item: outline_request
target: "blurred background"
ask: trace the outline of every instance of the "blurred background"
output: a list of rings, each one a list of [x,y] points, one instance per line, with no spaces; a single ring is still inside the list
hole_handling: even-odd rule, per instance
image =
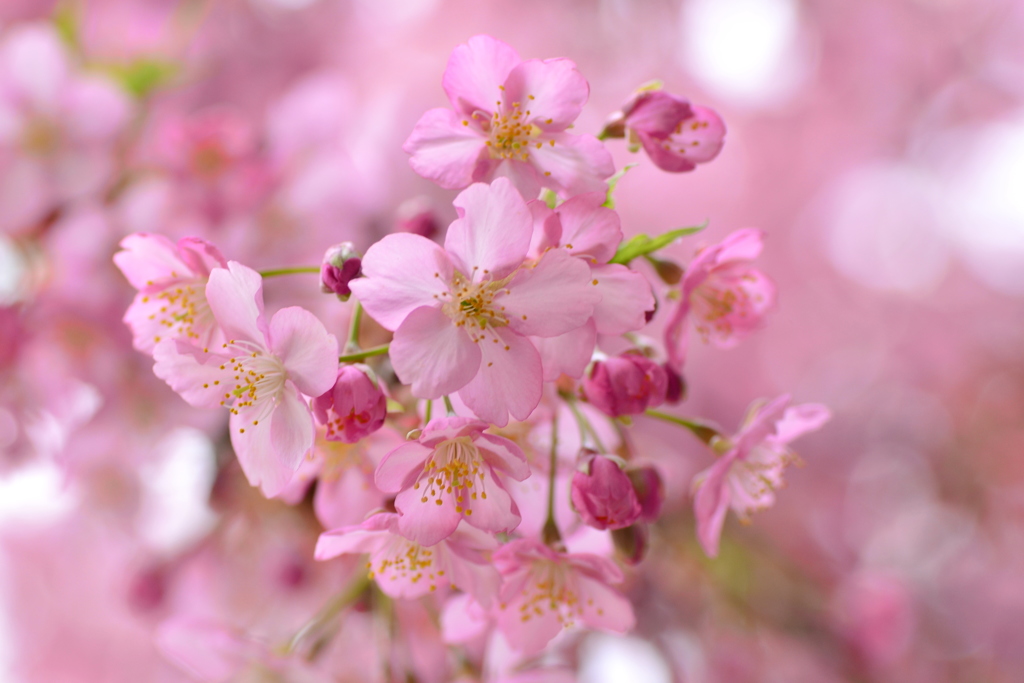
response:
[[[1024,116],[1024,3],[1011,0],[93,0],[79,3],[7,0],[0,5],[0,41],[31,22],[52,22],[68,38],[76,68],[105,75],[133,93],[112,161],[125,171],[100,192],[73,192],[56,203],[25,207],[30,190],[7,153],[0,171],[0,421],[3,618],[0,681],[185,681],[153,648],[153,628],[197,594],[218,596],[218,610],[250,610],[240,623],[302,623],[338,585],[330,572],[310,559],[317,523],[224,477],[221,417],[190,409],[156,379],[119,319],[134,293],[110,263],[120,237],[134,231],[202,235],[253,268],[317,264],[327,245],[350,239],[362,248],[414,219],[448,225],[453,194],[412,173],[401,145],[425,108],[448,105],[439,83],[450,50],[474,34],[488,33],[513,45],[524,58],[569,56],[591,84],[591,97],[576,130],[596,133],[637,87],[649,80],[722,114],[729,132],[720,158],[687,174],[667,174],[610,140],[617,165],[640,163],[619,184],[615,198],[627,234],[710,222],[707,230],[665,250],[683,265],[698,247],[746,226],[768,233],[760,268],[779,284],[779,305],[766,328],[731,351],[695,344],[687,363],[688,400],[679,411],[735,428],[752,399],[786,393],[833,408],[833,422],[796,445],[806,466],[792,472],[777,505],[746,526],[727,521],[720,558],[707,561],[695,541],[688,482],[712,460],[699,442],[682,440],[672,426],[638,421],[637,444],[667,475],[668,512],[654,529],[650,556],[627,586],[638,612],[638,631],[625,638],[591,635],[579,647],[580,682],[1011,682],[1024,680]],[[194,187],[176,171],[174,127],[203,116],[228,121],[240,161],[215,189]],[[266,290],[269,304],[302,303],[341,331],[348,313],[300,281],[280,280]],[[212,547],[206,540],[226,523],[227,509],[258,519]]]

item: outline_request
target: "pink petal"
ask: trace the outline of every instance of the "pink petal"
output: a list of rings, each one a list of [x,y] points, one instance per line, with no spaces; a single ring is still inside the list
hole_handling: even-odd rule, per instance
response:
[[[485,471],[484,477],[478,480],[478,484],[472,491],[478,494],[477,498],[470,497],[462,502],[466,512],[463,518],[469,524],[479,529],[493,533],[507,533],[512,531],[519,525],[521,518],[517,505],[503,486],[489,473]]]
[[[595,307],[593,316],[598,334],[617,335],[641,329],[646,325],[646,312],[654,309],[655,301],[650,285],[644,276],[616,263],[591,267],[591,275],[598,281],[597,290],[602,297]]]
[[[267,657],[266,648],[254,641],[246,640],[217,623],[204,621],[196,618],[178,616],[163,622],[157,628],[154,639],[157,647],[164,656],[197,680],[210,681],[228,681],[241,674],[253,662]]]
[[[536,199],[527,202],[534,222],[534,227],[528,254],[532,256],[537,256],[544,251],[561,245],[561,238],[563,230],[559,216],[554,210],[550,209],[544,201]]]
[[[438,308],[423,306],[412,311],[396,331],[389,352],[391,361],[396,374],[403,383],[410,384],[413,395],[422,398],[435,399],[458,390],[466,385],[477,373],[481,360],[481,351],[462,327],[458,327]]]
[[[287,370],[289,379],[305,394],[312,397],[318,397],[333,387],[338,371],[338,346],[336,338],[328,333],[320,320],[310,312],[296,306],[279,310],[270,321],[268,337],[271,350],[280,360]]]
[[[343,554],[360,554],[377,552],[381,547],[387,543],[389,531],[369,527],[365,524],[329,530],[321,534],[318,538],[314,553],[315,559],[322,561],[331,559]],[[385,517],[396,517],[398,516],[381,513],[370,519]]]
[[[676,372],[681,372],[686,360],[689,341],[689,329],[688,320],[690,308],[688,297],[684,296],[676,306],[671,317],[664,330],[665,347],[667,353],[669,366]]]
[[[263,347],[266,342],[265,332],[266,324],[263,318],[262,278],[257,272],[235,261],[230,261],[227,269],[219,268],[212,271],[206,289],[207,300],[219,325],[228,339],[242,339],[255,342]]]
[[[480,419],[500,427],[508,423],[509,412],[516,420],[525,420],[539,403],[542,391],[542,369],[539,354],[528,339],[506,328],[489,328],[477,345],[482,353],[479,371],[469,384],[459,391],[460,398]]]
[[[471,116],[476,111],[493,112],[503,93],[499,86],[504,84],[510,72],[521,60],[516,51],[508,45],[487,35],[478,35],[469,39],[466,44],[456,47],[449,58],[442,80],[443,87],[454,108],[465,116]]]
[[[577,578],[580,595],[580,606],[583,612],[581,621],[589,627],[621,634],[630,631],[635,625],[635,617],[630,601],[613,589],[603,583],[583,576]]]
[[[572,197],[557,207],[562,227],[559,243],[575,256],[588,256],[600,263],[607,263],[614,255],[623,237],[620,218],[616,212],[603,206],[606,196],[605,192],[592,192]]]
[[[395,498],[395,506],[400,514],[398,529],[401,534],[408,539],[423,546],[432,546],[449,537],[457,528],[462,517],[461,513],[456,512],[455,494],[441,492],[438,498],[428,498],[424,503],[422,492],[412,488],[406,488]],[[436,504],[436,500],[443,500],[441,505]]]
[[[153,370],[155,375],[164,381],[190,404],[196,407],[210,408],[221,407],[224,399],[224,387],[234,373],[230,369],[220,370],[221,366],[228,363],[228,357],[215,353],[211,353],[183,341],[168,338],[157,344],[153,352],[155,362]]]
[[[624,108],[626,126],[638,132],[650,135],[657,138],[665,138],[672,134],[683,120],[693,117],[693,110],[686,100],[660,90],[641,93],[628,107]]]
[[[750,228],[735,231],[722,240],[715,255],[715,265],[721,264],[728,261],[743,260],[749,261],[757,258],[762,251],[765,234],[761,229]]]
[[[432,109],[423,114],[403,146],[403,150],[411,155],[410,164],[416,173],[437,183],[445,189],[460,189],[469,186],[487,166],[486,161],[487,155],[484,134],[469,120],[448,109]]]
[[[689,158],[686,153],[686,148],[681,148],[674,146],[671,140],[639,133],[638,136],[645,151],[656,166],[662,170],[673,173],[688,172],[696,169],[696,161]]]
[[[106,141],[119,133],[127,124],[132,111],[132,104],[126,94],[107,80],[96,77],[83,77],[70,84],[63,95],[65,108],[64,112],[67,130],[76,141],[89,142],[96,141],[101,142]]]
[[[503,307],[511,328],[521,335],[551,337],[566,333],[585,324],[593,314],[594,308],[601,300],[590,271],[590,267],[581,259],[573,257],[562,249],[547,251],[534,266],[521,269],[507,285],[508,294],[496,299],[496,304]]]
[[[34,108],[51,115],[56,114],[56,105],[60,95],[68,80],[68,60],[66,52],[55,30],[43,24],[35,24],[17,28],[8,34],[0,51],[0,62],[16,88],[27,95]]]
[[[604,192],[607,186],[606,179],[614,174],[615,168],[610,154],[603,144],[593,136],[556,133],[548,139],[555,141],[554,145],[547,143],[538,148],[530,148],[530,156],[531,162],[541,175],[541,182],[565,197],[591,192]]]
[[[744,457],[746,453],[774,433],[776,427],[776,423],[782,416],[791,399],[790,394],[783,394],[757,409],[735,437],[732,451],[740,452],[740,457]]]
[[[413,310],[422,306],[439,305],[439,299],[446,291],[453,274],[453,266],[447,254],[438,245],[419,235],[401,233],[388,235],[368,249],[362,261],[363,278],[358,278],[349,283],[352,290],[372,318],[389,330],[395,331]]]
[[[189,268],[182,260],[175,245],[166,236],[155,234],[137,233],[126,236],[120,243],[122,250],[114,255],[113,259],[115,263],[134,288],[140,291],[151,285],[167,278],[175,278],[186,277],[192,274]]]
[[[457,268],[476,282],[502,279],[520,265],[525,257],[532,237],[533,219],[524,199],[507,179],[499,178],[489,185],[480,183],[472,185],[457,196],[453,203],[461,216],[449,226],[444,248],[452,257]]]
[[[214,268],[227,268],[227,262],[217,247],[206,240],[196,237],[184,237],[177,242],[178,253],[181,259],[189,268],[191,272],[207,278]]]
[[[537,198],[542,188],[549,184],[538,172],[532,162],[515,159],[507,159],[503,160],[495,160],[493,167],[489,173],[480,177],[480,180],[493,180],[499,178],[504,178],[510,181],[524,199],[532,200]]]
[[[584,325],[557,337],[543,338],[534,338],[533,341],[541,356],[545,381],[553,381],[563,374],[579,379],[583,374],[592,357],[597,338],[597,333],[593,318]]]
[[[522,449],[514,442],[506,438],[489,434],[480,434],[476,443],[485,461],[492,467],[518,481],[524,481],[530,474],[530,468]]]
[[[306,454],[313,445],[315,434],[313,419],[308,407],[294,387],[288,383],[269,415],[263,415],[264,406],[260,405],[239,409],[230,419],[230,433],[232,445],[250,484],[260,487],[265,496],[271,498],[285,489]]]
[[[411,487],[422,470],[425,462],[432,455],[432,450],[415,441],[410,441],[392,450],[382,459],[375,472],[375,483],[381,491],[393,493]]]
[[[539,652],[556,636],[562,631],[563,626],[557,610],[546,609],[547,605],[544,606],[542,615],[532,614],[530,619],[526,620],[522,619],[523,613],[520,609],[520,601],[508,603],[506,608],[498,612],[498,624],[502,634],[506,637],[510,645],[525,656],[529,656]]]
[[[725,125],[720,116],[712,109],[696,105],[692,105],[694,117],[683,121],[678,132],[671,137],[673,146],[680,147],[686,150],[686,157],[695,163],[705,163],[715,158],[723,147],[726,130]]]
[[[694,504],[698,538],[708,557],[716,557],[718,553],[719,541],[725,517],[729,507],[730,493],[726,478],[735,458],[725,454],[711,466],[694,478],[697,486]]]
[[[518,110],[525,113],[528,109],[531,115],[523,117],[546,131],[563,131],[575,121],[589,97],[589,85],[572,61],[562,58],[541,61],[536,59],[525,61],[513,68],[504,84],[505,88],[503,96],[504,112],[512,113],[514,104],[519,102]]]
[[[338,475],[328,478],[320,478],[314,496],[313,504],[316,517],[325,528],[356,524],[363,520],[369,512],[384,505],[384,496],[373,483],[372,478],[357,467],[353,467]]]
[[[826,406],[818,404],[801,404],[787,409],[782,417],[776,424],[776,431],[771,441],[780,444],[787,444],[806,433],[818,430],[831,418],[831,412]]]

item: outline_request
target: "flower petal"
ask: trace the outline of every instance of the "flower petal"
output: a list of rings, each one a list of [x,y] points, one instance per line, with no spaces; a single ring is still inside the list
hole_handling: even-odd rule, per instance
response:
[[[572,197],[557,207],[562,229],[559,243],[575,256],[588,256],[600,263],[607,263],[614,255],[623,237],[619,215],[613,210],[603,206],[607,195],[603,192],[592,192]]]
[[[403,383],[410,384],[413,395],[422,398],[435,399],[464,387],[476,374],[481,362],[481,352],[463,328],[456,326],[440,309],[429,306],[423,306],[412,311],[396,331],[390,347],[390,358],[396,374]]]
[[[289,379],[306,395],[316,397],[326,392],[334,385],[338,368],[338,346],[336,338],[328,333],[322,322],[316,316],[300,307],[294,306],[279,310],[271,319],[268,334],[270,348],[287,369]]]
[[[259,486],[266,497],[272,498],[285,489],[302,460],[313,444],[315,432],[312,416],[308,407],[293,386],[287,383],[270,415],[263,415],[264,407],[260,404],[240,409],[230,417],[230,435],[232,445],[248,481],[254,486]]]
[[[459,218],[450,225],[445,242],[445,249],[452,256],[457,268],[476,282],[487,279],[496,280],[504,278],[522,263],[529,247],[532,235],[533,219],[524,199],[507,179],[499,178],[489,185],[479,183],[471,186],[458,195],[453,203],[459,213]]]
[[[581,377],[590,361],[597,341],[597,333],[593,318],[584,325],[557,337],[543,338],[534,338],[533,341],[541,356],[545,381],[553,381],[563,374],[576,378]]]
[[[431,455],[432,450],[415,441],[405,443],[386,454],[378,466],[375,473],[375,484],[382,491],[392,493],[411,487],[422,470],[423,465]]]
[[[233,370],[226,367],[229,361],[228,357],[206,351],[186,342],[175,339],[167,339],[155,345],[153,352],[155,362],[153,370],[155,375],[164,381],[187,402],[195,407],[214,408],[223,405],[225,387],[234,374]]]
[[[506,438],[489,434],[481,434],[477,440],[477,445],[485,461],[492,467],[518,481],[524,481],[530,474],[530,468],[522,449],[514,442]]]
[[[521,60],[517,52],[508,45],[487,35],[478,35],[469,39],[466,44],[460,45],[454,49],[448,61],[441,83],[454,108],[465,116],[471,116],[475,111],[494,112],[498,101],[502,99],[501,88],[511,71]]]
[[[598,334],[619,335],[643,328],[646,324],[646,312],[654,309],[655,301],[650,285],[644,276],[622,265],[613,264],[591,267],[592,275],[598,283],[596,287],[602,298],[595,307],[593,316]]]
[[[482,354],[479,370],[471,381],[459,391],[460,398],[480,419],[498,426],[504,426],[508,423],[509,413],[517,420],[526,420],[539,403],[542,391],[542,370],[539,353],[528,339],[506,328],[488,328],[487,332],[481,335],[478,345]]]
[[[521,269],[508,284],[505,296],[496,297],[496,305],[503,307],[511,328],[522,335],[549,337],[566,333],[585,324],[593,314],[595,305],[599,304],[601,296],[597,289],[589,267],[584,260],[569,255],[563,248],[547,251],[534,266]]]
[[[572,124],[580,114],[589,97],[589,85],[573,61],[563,58],[543,60],[533,59],[521,63],[513,68],[504,84],[504,112],[512,114],[515,102],[519,104],[518,110],[531,113],[523,118],[546,131],[562,131]]]
[[[206,289],[207,300],[219,325],[228,339],[245,339],[266,347],[266,324],[263,317],[262,277],[257,272],[235,261],[229,261],[227,269],[221,268],[214,269],[211,273]]]
[[[399,519],[398,530],[404,537],[423,546],[432,546],[451,536],[458,526],[463,514],[456,512],[456,503],[453,495],[440,490],[437,498],[428,498],[415,488],[406,488],[395,498],[395,506],[401,515]]]
[[[718,553],[719,541],[725,517],[729,507],[730,493],[726,477],[735,459],[734,455],[730,453],[723,456],[710,467],[695,477],[696,494],[694,500],[694,507],[697,526],[697,535],[701,545],[709,557],[716,557]]]
[[[530,149],[530,161],[542,176],[542,181],[546,187],[550,187],[564,197],[591,192],[605,192],[607,187],[606,179],[615,173],[614,164],[610,154],[603,144],[593,136],[558,133],[548,136],[548,142],[539,147]]]
[[[136,233],[127,236],[120,243],[122,250],[114,255],[113,260],[132,286],[140,291],[164,279],[188,277],[192,275],[191,268],[181,259],[176,245],[163,235],[156,234]]]
[[[486,161],[487,156],[484,134],[469,120],[448,109],[432,109],[423,114],[403,146],[403,150],[411,155],[410,164],[416,173],[435,182],[445,189],[461,189],[469,186],[488,165]]]

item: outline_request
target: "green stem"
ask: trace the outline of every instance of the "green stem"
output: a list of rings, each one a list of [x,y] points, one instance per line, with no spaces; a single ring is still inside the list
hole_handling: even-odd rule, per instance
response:
[[[320,274],[320,267],[306,266],[299,266],[297,267],[291,267],[263,270],[258,273],[264,278],[266,278],[294,274],[313,273]]]
[[[587,418],[579,409],[574,398],[570,397],[566,397],[566,401],[578,424],[580,426],[581,436],[584,436],[589,433],[591,439],[600,453],[607,454],[611,453],[605,447],[593,426]]]
[[[686,428],[704,443],[709,444],[714,437],[719,437],[720,433],[713,427],[697,420],[692,420],[651,409],[648,409],[645,413],[647,416]]]
[[[443,398],[445,405],[448,417],[452,417],[456,415],[453,405],[448,395],[444,395]]]
[[[352,353],[361,350],[358,341],[363,311],[361,304],[357,301],[354,308],[350,322],[347,344],[345,348],[346,352]]]
[[[432,405],[433,401],[428,399],[426,405],[425,413],[424,424],[428,424],[430,422],[432,415]]]
[[[386,354],[389,349],[389,344],[385,344],[356,352],[339,356],[339,362],[343,363],[348,362],[357,362],[372,357]]]
[[[562,538],[555,519],[554,509],[555,499],[555,484],[557,465],[557,451],[558,437],[557,437],[557,415],[552,421],[552,435],[549,465],[547,509],[547,516],[542,531],[543,542],[550,546],[562,543]]]

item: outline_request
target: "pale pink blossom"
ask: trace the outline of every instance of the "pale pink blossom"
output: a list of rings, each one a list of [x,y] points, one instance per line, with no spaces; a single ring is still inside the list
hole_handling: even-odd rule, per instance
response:
[[[174,243],[162,235],[137,233],[125,237],[120,244],[123,250],[113,255],[114,262],[138,293],[125,314],[124,322],[132,329],[134,348],[151,354],[156,344],[165,339],[179,339],[205,346],[222,342],[220,330],[206,299],[205,289],[211,271],[228,263],[215,246],[199,238],[187,237]]]
[[[404,146],[414,171],[448,189],[461,189],[475,182],[488,180],[507,175],[526,198],[535,198],[543,186],[566,196],[605,189],[605,180],[615,172],[610,154],[594,136],[567,133],[589,97],[589,85],[569,59],[522,60],[512,47],[487,35],[477,35],[453,51],[443,77],[444,88],[454,110],[431,109],[422,116]]]
[[[754,513],[772,506],[775,501],[775,491],[783,485],[783,472],[788,465],[796,460],[796,455],[787,445],[803,434],[819,429],[832,416],[827,408],[818,404],[805,404],[789,407],[790,396],[782,395],[769,403],[753,408],[741,430],[733,438],[719,442],[717,449],[724,452],[716,462],[694,478],[695,498],[694,503],[698,537],[706,553],[712,557],[717,556],[720,537],[726,513],[730,508],[745,522]]]
[[[417,234],[391,234],[368,249],[362,263],[364,276],[349,285],[368,312],[379,324],[395,332],[389,353],[396,373],[417,397],[435,399],[455,391],[479,418],[503,427],[511,417],[525,420],[540,402],[543,379],[540,355],[530,337],[554,337],[586,325],[601,298],[587,264],[561,249],[548,250],[536,260],[526,259],[532,232],[532,218],[526,203],[507,179],[498,179],[491,185],[475,184],[460,194],[454,202],[460,216],[448,229],[444,249]]]
[[[723,146],[726,129],[721,117],[712,109],[691,104],[686,100],[661,90],[643,90],[635,95],[624,107],[612,126],[624,127],[624,133],[628,138],[633,152],[642,146],[654,163],[663,170],[671,172],[682,172],[695,170],[697,164],[706,163],[716,158]]]
[[[506,544],[493,554],[493,561],[503,579],[497,616],[498,628],[513,647],[525,654],[535,654],[564,629],[576,625],[622,634],[630,630],[635,622],[631,603],[609,585],[623,581],[622,572],[610,560],[596,555],[559,553],[536,540],[522,539]]]
[[[755,229],[744,229],[732,233],[720,243],[700,250],[688,267],[680,286],[680,300],[665,330],[665,342],[671,368],[680,373],[685,362],[688,340],[688,320],[692,319],[694,327],[703,339],[721,348],[731,348],[752,332],[763,326],[765,314],[775,305],[776,287],[769,278],[751,265],[762,250],[763,232]]]
[[[629,476],[623,470],[615,460],[601,455],[596,455],[587,459],[582,469],[574,473],[572,481],[571,498],[574,507],[586,524],[600,530],[625,528],[637,521],[641,515],[641,506]]]
[[[399,532],[421,545],[430,546],[450,536],[462,521],[488,532],[509,532],[519,524],[521,517],[515,502],[502,485],[499,474],[521,482],[529,476],[530,469],[522,450],[511,440],[483,432],[489,425],[464,417],[435,418],[426,425],[417,441],[408,442],[386,455],[376,472],[376,484],[382,491],[398,493],[394,505],[401,515],[398,525]]]
[[[500,577],[490,562],[490,554],[497,546],[497,542],[488,534],[465,524],[445,539],[428,547],[409,540],[399,532],[399,515],[392,513],[378,513],[359,525],[331,530],[321,534],[315,553],[317,560],[327,560],[343,554],[369,554],[367,565],[370,575],[384,593],[395,598],[415,599],[449,586],[467,592],[483,605],[489,605],[498,590]]]
[[[374,432],[382,427],[387,413],[387,399],[368,366],[344,365],[339,368],[336,382],[333,387],[312,401],[313,413],[318,423],[326,426],[326,439],[354,443]]]
[[[331,388],[337,374],[337,341],[316,317],[298,306],[281,309],[266,323],[263,312],[262,281],[258,273],[232,260],[227,267],[212,270],[206,289],[207,300],[226,341],[218,346],[202,347],[180,339],[165,339],[154,349],[154,372],[194,407],[224,406],[230,410],[230,439],[248,480],[270,498],[282,491],[314,443],[315,429],[312,413],[303,396],[319,396]]]
[[[646,313],[654,309],[655,301],[649,284],[644,276],[621,264],[609,264],[623,237],[620,218],[616,212],[604,206],[606,195],[602,191],[574,196],[551,210],[544,202],[534,201],[529,204],[534,220],[534,232],[531,245],[531,254],[541,254],[554,249],[564,250],[588,265],[593,283],[602,298],[595,306],[592,318],[584,325],[559,336],[534,340],[541,354],[545,381],[553,381],[563,374],[579,378],[589,362],[599,334],[616,336],[641,329],[647,322]]]
[[[668,375],[664,367],[637,352],[628,352],[623,354],[594,362],[582,383],[584,394],[589,402],[611,417],[642,414],[646,410],[665,403],[668,386]]]
[[[115,169],[114,144],[132,116],[132,102],[116,85],[100,75],[79,73],[55,29],[48,25],[31,24],[11,29],[0,46],[0,232],[19,231],[29,227],[63,204],[98,194],[112,180]]]

